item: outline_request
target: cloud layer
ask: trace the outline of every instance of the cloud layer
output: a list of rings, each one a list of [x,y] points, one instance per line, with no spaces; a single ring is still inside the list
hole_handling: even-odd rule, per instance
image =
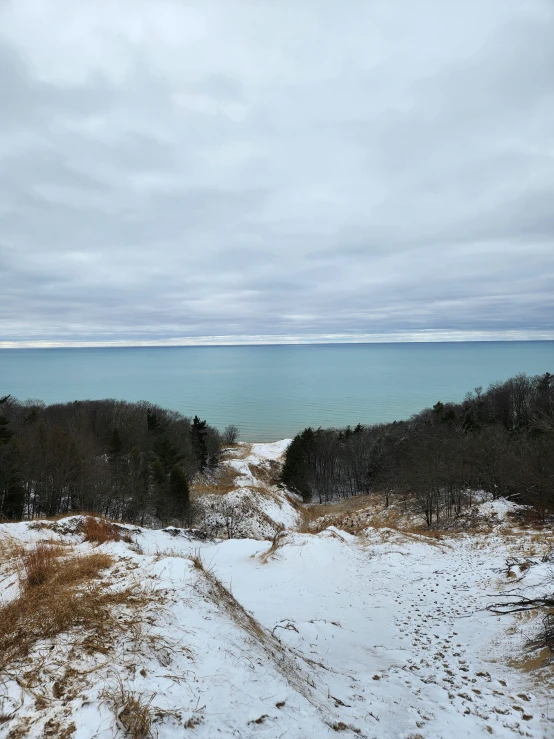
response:
[[[4,3],[0,12],[0,346],[87,343],[234,343],[278,341],[492,338],[554,338],[554,5],[548,0],[472,0],[462,3],[311,0],[284,2],[148,0],[97,1],[21,0]]]

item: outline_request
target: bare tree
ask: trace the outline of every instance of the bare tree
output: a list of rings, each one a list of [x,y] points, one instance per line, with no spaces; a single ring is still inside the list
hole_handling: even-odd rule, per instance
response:
[[[230,424],[226,426],[223,433],[223,443],[228,446],[232,446],[238,441],[239,435],[239,430],[238,426]]]

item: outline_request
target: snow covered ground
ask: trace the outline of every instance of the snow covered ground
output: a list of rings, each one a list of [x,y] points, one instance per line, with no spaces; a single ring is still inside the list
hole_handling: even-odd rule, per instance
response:
[[[222,465],[223,477],[227,469],[233,472],[233,488],[224,495],[217,493],[204,493],[197,500],[197,504],[204,512],[204,527],[215,536],[227,536],[231,531],[232,537],[263,539],[271,538],[282,529],[292,529],[297,527],[301,521],[301,516],[298,510],[299,497],[281,489],[274,483],[280,467],[280,461],[291,440],[287,439],[276,442],[252,444],[242,443],[226,451]]]
[[[179,530],[157,531],[129,527],[135,543],[108,542],[97,547],[82,541],[78,516],[36,528],[27,523],[0,525],[0,539],[30,544],[46,539],[74,544],[70,555],[105,550],[116,562],[102,577],[106,588],[146,587],[150,602],[135,618],[134,627],[114,633],[101,653],[83,649],[84,630],[39,644],[30,656],[3,676],[0,685],[0,737],[106,739],[125,735],[126,719],[114,703],[113,694],[123,692],[147,706],[154,721],[152,737],[315,739],[340,736],[387,738],[554,737],[554,705],[548,705],[552,674],[550,665],[533,671],[513,666],[523,655],[535,623],[490,613],[485,608],[502,591],[515,588],[527,594],[538,592],[553,574],[552,564],[537,557],[549,543],[530,531],[507,531],[506,515],[511,505],[498,500],[482,510],[493,523],[489,533],[458,534],[436,539],[385,528],[368,528],[357,537],[332,527],[314,535],[287,529],[271,542],[250,538],[202,542]],[[250,479],[253,465],[270,465],[286,448],[282,445],[254,445],[245,458],[236,461],[241,477]],[[4,565],[0,577],[4,602],[17,597],[17,577]],[[504,560],[516,554],[535,563],[516,575],[508,575]],[[244,488],[260,487],[254,478]]]

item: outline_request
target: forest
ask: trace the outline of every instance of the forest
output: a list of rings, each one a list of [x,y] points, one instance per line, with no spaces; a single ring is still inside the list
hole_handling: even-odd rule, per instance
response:
[[[358,494],[379,493],[386,507],[394,500],[411,501],[429,526],[455,518],[473,502],[478,491],[532,505],[541,521],[554,513],[554,376],[548,373],[533,377],[522,375],[469,392],[462,403],[438,402],[407,420],[384,424],[350,426],[340,429],[307,428],[295,436],[285,455],[281,481],[305,501],[322,503]],[[146,402],[134,403],[112,400],[82,401],[48,406],[38,401],[20,402],[8,396],[0,399],[0,520],[18,520],[86,511],[141,525],[193,524],[189,487],[196,475],[217,467],[223,444],[236,441],[237,427],[228,427],[223,434],[196,415],[193,419]]]
[[[193,420],[146,402],[134,403],[113,400],[81,401],[47,406],[39,401],[20,402],[8,396],[0,398],[0,520],[19,520],[84,511],[101,514],[117,520],[150,525],[159,523],[166,525],[170,522],[190,523],[191,515],[189,484],[196,474],[218,464],[223,438],[219,431],[197,416]]]
[[[323,429],[307,428],[296,436],[287,451],[281,480],[307,502],[316,500],[321,503],[341,497],[373,492],[382,494],[385,507],[394,499],[411,500],[428,525],[454,518],[473,502],[476,491],[484,491],[494,498],[502,496],[533,507],[541,521],[554,512],[554,375],[547,373],[532,377],[521,374],[506,381],[491,384],[487,390],[477,388],[460,403],[438,402],[407,420],[378,425]]]

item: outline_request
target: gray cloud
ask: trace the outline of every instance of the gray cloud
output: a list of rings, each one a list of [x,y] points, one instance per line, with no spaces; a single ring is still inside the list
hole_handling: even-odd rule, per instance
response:
[[[0,244],[0,346],[38,342],[238,341],[503,337],[554,337],[554,9],[549,0],[473,0],[455,5],[399,0],[385,4],[364,1],[346,6],[333,0],[253,4],[240,0],[182,3],[175,0],[83,3],[19,1],[5,4],[0,12]]]

